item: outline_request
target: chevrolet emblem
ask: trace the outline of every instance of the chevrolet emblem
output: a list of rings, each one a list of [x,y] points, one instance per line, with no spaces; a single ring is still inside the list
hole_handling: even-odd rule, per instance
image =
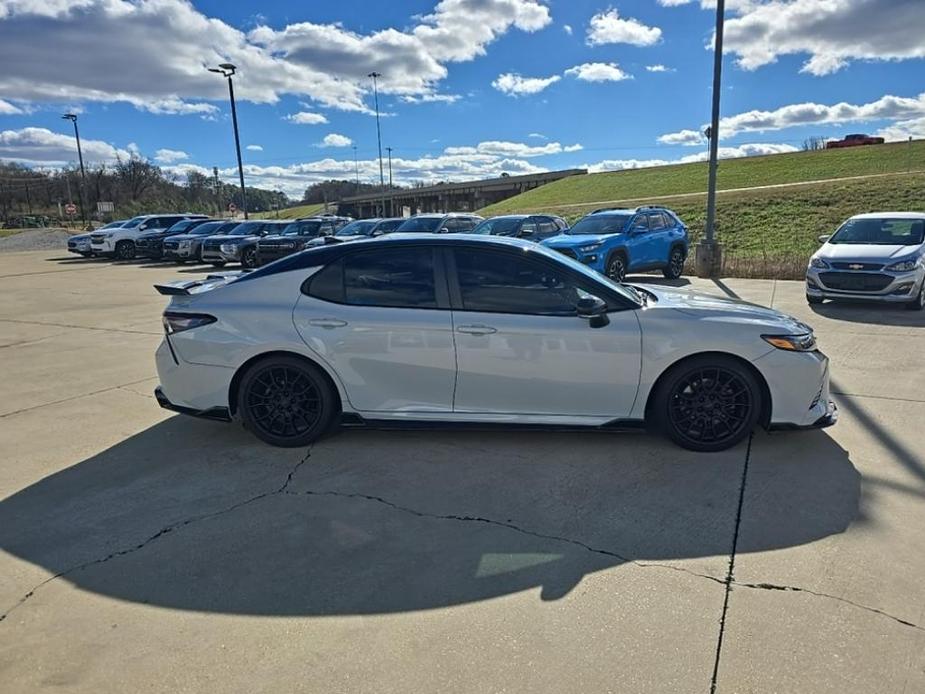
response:
[[[861,270],[865,267],[861,264],[849,264],[848,267],[852,270]]]

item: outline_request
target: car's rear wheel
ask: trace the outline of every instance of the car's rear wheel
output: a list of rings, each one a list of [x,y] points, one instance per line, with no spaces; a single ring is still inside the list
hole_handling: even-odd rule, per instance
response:
[[[744,366],[731,357],[708,355],[687,360],[672,368],[660,381],[655,397],[652,414],[657,425],[672,441],[689,450],[708,452],[723,450],[733,446],[749,435],[759,418],[762,407],[762,391],[754,375]]]
[[[115,247],[115,257],[119,260],[130,260],[135,258],[136,251],[134,242],[127,240],[118,241]]]
[[[244,250],[241,256],[241,266],[249,269],[257,267],[257,253],[256,248],[251,247]]]
[[[905,305],[908,310],[923,310],[925,307],[925,281],[924,279],[922,285],[916,298]]]
[[[246,427],[262,440],[275,446],[288,447],[304,446],[316,440],[328,430],[337,411],[337,402],[335,394],[320,370],[312,364],[296,357],[274,356],[257,362],[243,375],[238,392],[238,410]]]
[[[683,250],[679,247],[675,247],[671,251],[666,267],[662,271],[665,278],[673,280],[679,278],[683,272],[685,257]]]
[[[606,275],[611,279],[618,282],[624,281],[626,274],[626,257],[621,253],[614,253],[608,258],[606,270]]]
[[[818,297],[807,294],[806,296],[806,300],[809,305],[817,305],[822,304],[824,300],[822,297]]]

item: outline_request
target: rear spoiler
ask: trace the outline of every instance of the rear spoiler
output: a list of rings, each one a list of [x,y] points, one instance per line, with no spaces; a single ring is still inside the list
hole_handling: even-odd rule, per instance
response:
[[[171,296],[187,296],[221,286],[249,272],[247,271],[212,273],[202,279],[192,280],[181,280],[160,284],[155,284],[154,288],[162,295]]]

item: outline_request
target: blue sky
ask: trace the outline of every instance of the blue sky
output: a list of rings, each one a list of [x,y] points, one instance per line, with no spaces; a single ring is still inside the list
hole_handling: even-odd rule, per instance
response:
[[[695,0],[625,0],[610,4],[597,0],[448,0],[303,2],[268,0],[259,3],[169,0],[25,0],[15,3],[0,1],[0,158],[37,166],[59,166],[74,159],[70,124],[60,119],[62,109],[77,109],[87,159],[104,163],[134,150],[176,172],[218,166],[231,181],[235,161],[225,85],[203,67],[226,59],[237,64],[238,111],[248,182],[298,195],[308,183],[330,177],[353,178],[353,144],[364,180],[378,179],[375,120],[367,71],[382,72],[383,146],[392,146],[397,182],[452,180],[579,166],[605,170],[701,158],[706,147],[697,133],[709,118],[714,11]],[[721,146],[726,157],[789,150],[811,136],[839,136],[847,132],[881,132],[891,139],[925,136],[925,1],[908,0],[729,0]]]

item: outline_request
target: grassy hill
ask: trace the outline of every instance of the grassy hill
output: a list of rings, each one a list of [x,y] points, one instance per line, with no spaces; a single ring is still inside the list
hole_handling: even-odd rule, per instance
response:
[[[258,213],[250,215],[255,218],[272,219],[278,218],[281,219],[293,219],[315,215],[324,212],[324,204],[311,204],[281,209],[278,214],[274,211]]]

